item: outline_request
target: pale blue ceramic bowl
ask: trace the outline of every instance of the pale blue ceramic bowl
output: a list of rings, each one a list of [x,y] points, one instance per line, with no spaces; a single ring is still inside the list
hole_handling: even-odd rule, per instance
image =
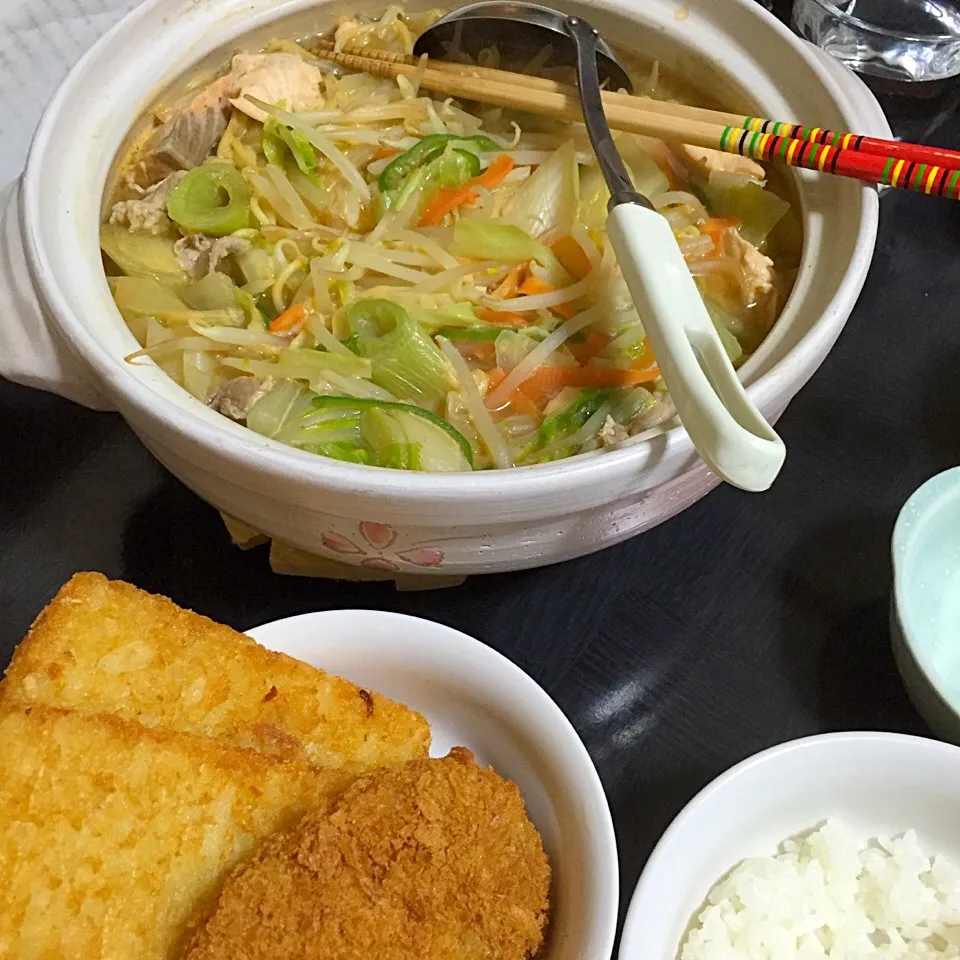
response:
[[[943,738],[960,744],[960,471],[960,467],[945,471],[926,482],[906,502],[896,522],[893,538],[894,587],[891,614],[891,632],[895,659],[911,700],[932,729]]]

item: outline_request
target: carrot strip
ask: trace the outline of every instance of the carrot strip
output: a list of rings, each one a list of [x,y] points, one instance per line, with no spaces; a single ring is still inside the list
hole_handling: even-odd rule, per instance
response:
[[[461,205],[474,203],[480,197],[471,187],[478,186],[488,189],[493,189],[506,177],[515,165],[515,161],[506,154],[500,154],[483,173],[469,180],[461,188],[438,188],[433,194],[418,222],[418,226],[434,226],[439,224],[446,215]]]
[[[537,295],[556,291],[556,289],[553,285],[534,274],[530,274],[524,280],[518,289],[519,294],[524,295]]]
[[[540,410],[536,401],[530,398],[518,390],[510,399],[508,406],[513,413],[539,418],[540,414]]]
[[[469,356],[476,360],[482,365],[491,366],[495,366],[496,360],[496,353],[494,341],[464,341],[456,346],[465,356]]]
[[[418,226],[434,226],[440,224],[444,217],[462,204],[475,202],[479,195],[467,187],[453,189],[449,188],[440,188],[435,191],[423,212],[418,222]]]
[[[507,376],[507,371],[502,370],[499,368],[494,368],[487,372],[487,392],[488,394],[494,391]]]
[[[719,256],[722,251],[722,238],[727,229],[739,227],[742,221],[732,217],[714,217],[699,226],[701,234],[709,236],[713,242],[713,250],[707,255],[710,259]]]
[[[548,366],[540,368],[524,381],[518,389],[531,400],[538,400],[556,393],[564,387],[616,387],[631,386],[651,382],[659,378],[659,370],[655,368],[644,370],[582,366]]]
[[[269,332],[276,334],[283,334],[298,333],[305,323],[307,312],[303,304],[294,304],[276,317],[269,325]]]
[[[503,299],[507,299],[516,295],[518,287],[525,277],[527,267],[527,263],[518,263],[511,268],[501,283],[492,291],[491,296],[495,298]]]
[[[641,352],[633,364],[634,368],[639,370],[656,369],[656,360],[652,348],[648,339],[644,338]]]
[[[586,341],[582,343],[568,343],[568,347],[578,361],[583,365],[603,351],[613,338],[598,331],[590,331],[587,335]]]
[[[660,167],[667,179],[669,188],[672,191],[676,191],[680,189],[680,183],[672,166],[668,160],[664,160],[664,162],[659,164]]]
[[[523,394],[520,389],[513,393],[505,407],[501,409],[501,413],[506,410],[511,413],[522,414],[539,418],[540,412],[538,405],[535,401]],[[487,371],[487,394],[492,393],[506,377],[507,372],[497,368]]]
[[[536,295],[553,292],[557,289],[549,283],[530,273],[517,290],[522,295]],[[551,308],[552,312],[560,316],[568,319],[575,315],[578,311],[571,301]]]
[[[522,327],[528,325],[528,319],[523,315],[511,312],[503,311],[497,311],[487,308],[483,308],[476,313],[479,319],[485,322],[500,325],[507,327]]]
[[[515,165],[514,159],[506,154],[500,154],[493,160],[484,172],[467,182],[467,186],[480,186],[491,190],[500,184],[507,175],[511,172]]]
[[[380,145],[372,158],[375,161],[390,158],[402,152],[400,149],[384,145]]]
[[[550,247],[554,255],[567,272],[571,274],[576,280],[581,280],[591,272],[592,268],[591,261],[577,241],[570,235],[565,235],[558,238]]]

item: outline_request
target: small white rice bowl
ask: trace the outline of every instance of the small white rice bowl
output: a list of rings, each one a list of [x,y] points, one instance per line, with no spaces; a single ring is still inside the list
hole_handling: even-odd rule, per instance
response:
[[[894,838],[862,836],[841,821],[832,819],[819,828],[783,843],[778,854],[744,860],[715,885],[693,923],[680,951],[680,960],[868,960],[928,960],[960,957],[960,868],[945,858],[922,849],[913,830]]]

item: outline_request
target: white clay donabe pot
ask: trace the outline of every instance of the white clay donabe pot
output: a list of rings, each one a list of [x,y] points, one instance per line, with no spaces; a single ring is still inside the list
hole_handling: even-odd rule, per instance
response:
[[[71,72],[43,117],[22,180],[0,197],[0,375],[55,391],[90,406],[116,409],[163,464],[208,502],[272,536],[338,561],[414,573],[469,574],[542,565],[591,552],[641,532],[693,503],[715,484],[679,426],[634,439],[620,450],[540,466],[463,475],[429,475],[344,464],[282,446],[212,412],[150,364],[128,365],[123,358],[138,347],[112,302],[99,260],[98,223],[102,193],[111,161],[130,126],[157,90],[210,55],[223,61],[239,43],[256,44],[273,35],[329,28],[345,7],[334,0],[148,0],[103,38]],[[655,56],[719,99],[756,115],[890,137],[878,104],[855,77],[800,40],[752,0],[671,0],[563,2],[563,8],[583,15],[616,44]],[[863,284],[877,230],[877,192],[858,183],[803,172],[797,175],[805,226],[804,254],[794,291],[768,340],[740,371],[758,408],[773,422],[819,365],[842,329]],[[385,3],[362,3],[361,11],[377,15]]]

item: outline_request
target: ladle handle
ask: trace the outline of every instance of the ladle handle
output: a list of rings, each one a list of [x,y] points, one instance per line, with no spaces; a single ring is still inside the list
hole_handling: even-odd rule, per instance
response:
[[[763,491],[771,485],[785,460],[785,446],[749,399],[727,355],[666,219],[654,210],[648,200],[636,192],[612,138],[603,109],[597,65],[597,30],[578,17],[567,17],[565,26],[576,46],[582,115],[602,172],[611,193],[607,230],[627,285],[680,418],[700,456],[717,475],[733,485],[749,491]]]
[[[635,190],[614,142],[605,116],[601,94],[597,61],[597,31],[588,23],[577,17],[571,16],[565,20],[566,29],[574,41],[577,54],[577,66],[581,105],[584,122],[602,173],[611,193],[609,208],[621,203],[635,203],[649,207],[649,202]]]
[[[701,457],[718,476],[741,489],[756,492],[768,489],[781,469],[786,453],[784,444],[749,399],[727,355],[666,219],[655,211],[626,202],[610,211],[606,227],[628,288],[644,324],[645,331],[681,421]]]

